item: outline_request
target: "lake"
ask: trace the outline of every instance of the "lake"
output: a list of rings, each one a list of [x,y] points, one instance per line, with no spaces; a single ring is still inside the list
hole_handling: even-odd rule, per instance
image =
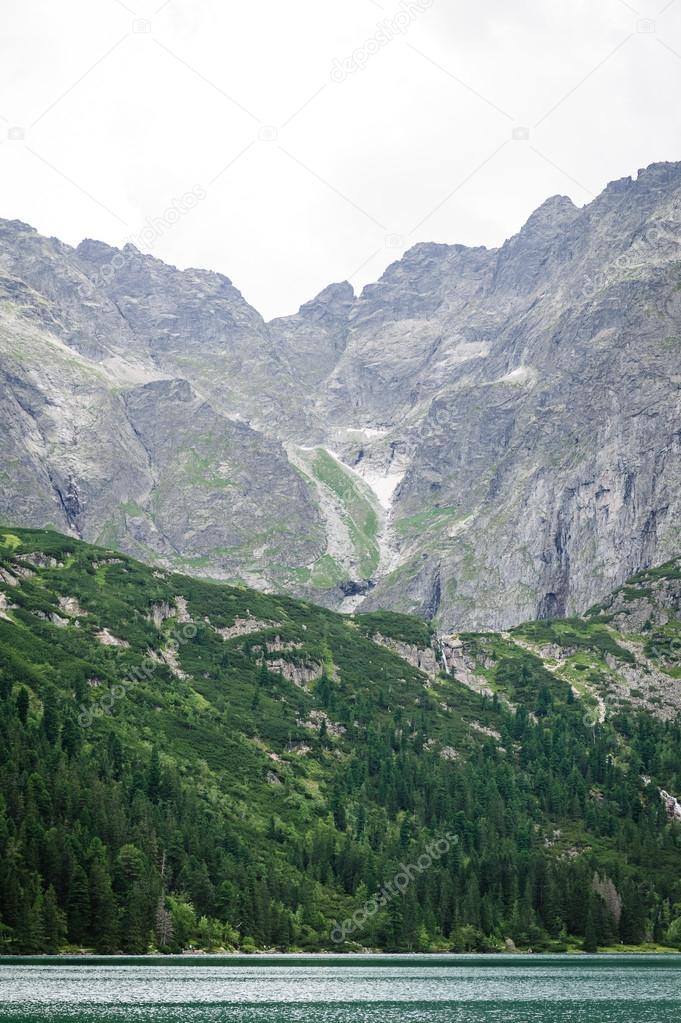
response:
[[[443,1023],[630,1023],[677,1023],[681,1018],[681,956],[454,956],[309,956],[249,957],[237,956],[72,958],[42,957],[31,960],[0,957],[0,1020],[86,1023],[108,1021],[157,1021],[161,1023],[207,1023],[229,1021],[236,1023]]]

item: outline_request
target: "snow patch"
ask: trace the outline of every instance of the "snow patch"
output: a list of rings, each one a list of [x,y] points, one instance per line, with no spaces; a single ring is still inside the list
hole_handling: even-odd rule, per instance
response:
[[[337,430],[338,434],[359,434],[367,438],[379,438],[385,436],[389,432],[387,428],[365,427],[344,427]]]
[[[405,471],[382,475],[370,470],[359,474],[364,481],[372,490],[381,506],[387,511],[390,510],[394,493],[397,487],[404,477]]]
[[[358,468],[350,465],[343,460],[338,453],[329,448],[324,449],[346,470],[371,490],[373,495],[384,510],[389,511],[391,506],[392,497],[397,486],[404,476],[405,472],[382,474],[363,467]]]
[[[523,366],[519,366],[496,380],[495,383],[520,384],[534,382],[535,378],[535,373],[533,369]]]

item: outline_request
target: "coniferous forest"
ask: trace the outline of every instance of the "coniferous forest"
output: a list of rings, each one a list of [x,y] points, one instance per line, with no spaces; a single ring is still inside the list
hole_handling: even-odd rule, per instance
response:
[[[578,695],[522,644],[505,640],[485,663],[483,692],[442,672],[429,676],[405,659],[407,650],[430,648],[429,625],[389,612],[345,617],[304,602],[152,570],[131,559],[45,531],[5,529],[0,536],[0,943],[3,952],[38,953],[83,949],[104,953],[212,949],[492,951],[510,947],[553,950],[658,944],[681,948],[681,825],[671,820],[658,790],[681,791],[681,724],[632,704],[600,721],[589,715]],[[407,869],[447,835],[447,850],[421,870]],[[410,878],[380,906],[372,897],[401,873]],[[338,940],[338,924],[369,905],[345,937]],[[481,637],[464,637],[473,650]]]

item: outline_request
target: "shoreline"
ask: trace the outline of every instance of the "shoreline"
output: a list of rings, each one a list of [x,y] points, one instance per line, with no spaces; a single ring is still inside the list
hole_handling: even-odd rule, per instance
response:
[[[464,960],[468,961],[529,960],[547,959],[565,961],[569,959],[630,958],[681,956],[681,950],[668,947],[653,947],[649,949],[637,947],[607,948],[592,953],[576,949],[559,952],[536,952],[529,950],[486,952],[389,952],[367,950],[342,952],[319,951],[315,952],[260,950],[255,952],[195,950],[175,953],[146,952],[142,953],[121,953],[71,952],[16,954],[0,954],[0,965],[6,963],[51,961],[96,962],[147,961],[156,959],[160,962],[213,960],[224,961],[263,960],[267,959],[278,960],[317,961],[361,959],[396,960]]]

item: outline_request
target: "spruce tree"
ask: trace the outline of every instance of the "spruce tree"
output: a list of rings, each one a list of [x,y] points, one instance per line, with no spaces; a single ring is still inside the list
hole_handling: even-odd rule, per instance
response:
[[[598,898],[594,892],[590,891],[588,899],[586,919],[584,925],[584,937],[582,945],[583,950],[588,953],[596,953],[598,949],[597,917],[598,911],[597,902]]]
[[[54,887],[50,885],[45,893],[42,906],[43,918],[44,945],[47,952],[57,952],[65,940],[67,931],[65,914],[59,907]]]
[[[87,876],[81,866],[77,864],[69,885],[67,908],[68,935],[70,941],[78,945],[82,945],[87,941],[91,913],[89,888]]]
[[[90,934],[96,950],[102,953],[111,953],[116,951],[118,946],[118,910],[113,893],[110,874],[102,853],[97,853],[90,867],[89,880],[90,922]]]

